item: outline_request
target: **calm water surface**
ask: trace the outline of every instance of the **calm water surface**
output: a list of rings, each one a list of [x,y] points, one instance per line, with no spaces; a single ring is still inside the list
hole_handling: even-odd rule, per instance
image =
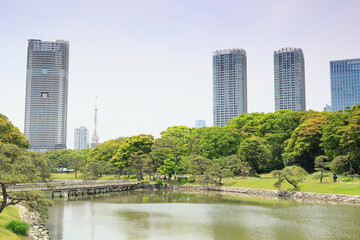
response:
[[[210,192],[204,193],[185,193],[154,191],[130,191],[132,192],[113,193],[106,196],[97,196],[67,199],[55,199],[55,203],[51,210],[51,216],[46,225],[50,229],[51,240],[80,240],[135,239],[272,239],[324,239],[328,240],[337,239],[360,239],[360,206],[350,205],[306,204],[288,201],[249,198]]]

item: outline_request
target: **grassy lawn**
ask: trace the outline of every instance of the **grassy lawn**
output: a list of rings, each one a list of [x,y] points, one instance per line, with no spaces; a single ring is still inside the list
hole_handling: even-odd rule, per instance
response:
[[[18,240],[25,239],[25,238],[17,236],[16,234],[9,230],[5,229],[6,224],[11,221],[14,220],[20,220],[19,212],[17,207],[15,206],[8,206],[10,207],[6,207],[2,213],[0,215],[0,239],[13,240]]]
[[[300,188],[298,191],[319,193],[342,194],[356,195],[360,195],[360,177],[355,177],[353,182],[344,182],[345,177],[338,174],[338,182],[333,184],[332,179],[332,174],[328,172],[324,174],[323,183],[320,183],[319,177],[319,173],[315,173],[307,176],[305,180],[299,184]],[[259,188],[264,189],[271,189],[278,190],[273,185],[278,180],[270,174],[263,174],[258,177],[242,177],[226,178],[223,180],[224,186],[231,187]],[[57,180],[81,180],[81,173],[78,174],[78,178],[75,178],[74,173],[59,173],[55,174],[52,174],[52,179]],[[293,190],[293,186],[288,183],[284,181],[281,188],[283,190]],[[101,180],[111,180],[115,179],[115,175],[105,175],[98,179]],[[178,185],[181,184],[177,181],[164,181],[163,184],[169,184]],[[199,184],[198,182],[194,182],[195,185]],[[131,181],[136,181],[136,179],[132,179]],[[124,179],[123,175],[120,179]],[[147,179],[147,176],[144,178]]]
[[[299,184],[300,188],[298,191],[319,193],[342,194],[356,195],[360,195],[360,185],[359,178],[355,178],[353,183],[349,182],[349,183],[342,182],[343,177],[339,175],[339,182],[333,183],[331,178],[324,179],[322,184],[318,179],[314,179],[310,174],[305,180]],[[277,189],[273,186],[277,179],[268,174],[263,174],[260,178],[254,177],[243,177],[227,178],[223,180],[224,186],[233,187],[260,188],[263,189]],[[282,184],[282,190],[293,190],[293,187],[285,181]]]
[[[51,174],[51,179],[56,180],[82,180],[81,175],[83,174],[79,173],[77,174],[77,178],[75,178],[75,174],[73,173],[53,173],[55,174]],[[115,175],[103,175],[102,177],[97,180],[113,180],[118,178],[115,178]],[[124,179],[122,175],[121,179]]]

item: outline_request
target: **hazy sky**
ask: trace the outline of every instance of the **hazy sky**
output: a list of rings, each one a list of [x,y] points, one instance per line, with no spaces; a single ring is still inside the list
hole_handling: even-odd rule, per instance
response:
[[[123,136],[145,133],[157,136],[170,125],[181,125],[194,126],[196,119],[205,119],[207,126],[212,126],[212,52],[219,49],[242,48],[247,51],[248,107],[249,112],[274,112],[273,51],[286,47],[302,48],[305,58],[305,72],[307,109],[322,110],[325,104],[330,104],[329,60],[360,58],[360,14],[360,1],[354,0],[251,0],[245,1],[215,0],[139,0],[126,1],[86,0],[30,0],[0,0],[0,113],[7,115],[13,123],[23,131],[24,125],[27,40],[32,38],[51,41],[61,38],[70,42],[68,123],[68,147],[73,149],[73,129],[84,125],[93,131],[93,115],[95,96],[98,95],[98,128],[101,141]]]

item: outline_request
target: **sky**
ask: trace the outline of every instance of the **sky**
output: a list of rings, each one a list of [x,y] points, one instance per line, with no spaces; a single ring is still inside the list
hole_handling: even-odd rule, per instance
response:
[[[24,126],[27,40],[36,39],[51,41],[62,39],[70,42],[68,122],[67,148],[73,148],[74,129],[85,125],[92,133],[94,113],[95,96],[98,96],[98,131],[101,142],[122,136],[130,136],[143,133],[159,137],[161,132],[170,126],[179,125],[194,126],[197,119],[205,120],[208,127],[212,125],[212,53],[216,50],[235,48],[244,48],[247,54],[248,112],[274,112],[273,52],[284,47],[302,48],[305,58],[306,108],[321,111],[325,105],[331,103],[329,61],[343,59],[360,58],[359,0],[247,0],[135,0],[129,1],[113,0],[13,0],[0,0],[0,113],[4,114],[23,132]]]

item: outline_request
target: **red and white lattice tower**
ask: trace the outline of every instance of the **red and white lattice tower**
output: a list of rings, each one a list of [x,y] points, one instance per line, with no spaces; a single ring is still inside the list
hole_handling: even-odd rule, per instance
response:
[[[92,148],[96,147],[99,143],[99,136],[97,134],[97,109],[98,111],[97,106],[97,97],[96,95],[95,104],[94,121],[94,130],[91,140],[92,138],[91,146]]]

